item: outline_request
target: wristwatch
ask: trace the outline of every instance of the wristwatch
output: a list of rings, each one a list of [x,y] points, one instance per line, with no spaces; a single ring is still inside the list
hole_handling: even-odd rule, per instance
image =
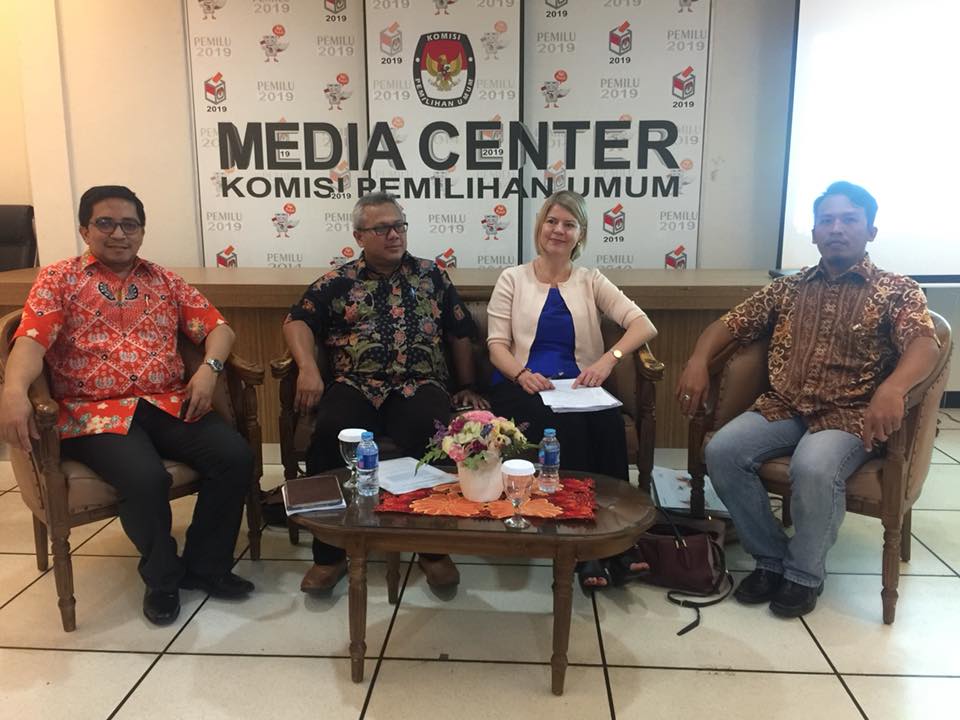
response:
[[[618,362],[622,359],[623,355],[622,351],[616,348],[613,348],[610,352]]]
[[[223,363],[219,360],[215,358],[208,358],[204,360],[204,364],[208,365],[212,369],[215,374],[219,374],[223,371],[224,367]]]

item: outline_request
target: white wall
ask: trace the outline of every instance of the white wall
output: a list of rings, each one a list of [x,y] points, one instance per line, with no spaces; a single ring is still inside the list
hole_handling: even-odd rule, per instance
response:
[[[0,204],[31,204],[32,199],[27,161],[20,74],[20,63],[13,5],[0,1],[0,86],[3,90],[3,101],[0,105],[0,156],[2,160],[2,171],[0,175]]]

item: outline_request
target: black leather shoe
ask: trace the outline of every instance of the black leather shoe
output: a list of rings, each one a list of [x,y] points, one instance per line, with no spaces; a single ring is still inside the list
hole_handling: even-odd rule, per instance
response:
[[[145,593],[143,603],[143,611],[146,618],[152,623],[159,626],[169,625],[177,619],[180,611],[179,591],[168,592],[147,587]]]
[[[231,572],[218,575],[199,575],[191,573],[187,573],[180,582],[180,587],[188,589],[198,589],[208,593],[212,597],[218,598],[233,599],[245,596],[256,588],[253,583],[238,576]]]
[[[804,586],[789,580],[784,580],[770,604],[771,611],[778,616],[786,618],[796,618],[811,612],[816,606],[818,596],[823,592],[824,586],[822,581],[818,587]]]
[[[739,585],[734,593],[735,599],[744,604],[757,604],[770,602],[776,594],[783,580],[782,575],[765,569],[758,568],[751,572]]]

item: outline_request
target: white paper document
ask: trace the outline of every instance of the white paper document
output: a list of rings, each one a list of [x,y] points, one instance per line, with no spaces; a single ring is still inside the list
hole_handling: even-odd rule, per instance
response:
[[[653,480],[660,505],[666,510],[689,513],[691,502],[691,490],[690,475],[685,471],[655,466],[653,470]],[[714,517],[730,518],[729,512],[715,492],[709,477],[705,477],[704,486],[705,512]]]
[[[409,456],[380,462],[378,472],[379,484],[382,489],[394,494],[400,494],[423,488],[427,488],[455,481],[456,476],[426,464],[415,470],[418,460]]]
[[[555,389],[539,392],[545,405],[549,406],[555,413],[597,411],[622,406],[622,403],[602,387],[571,387],[576,379],[552,380]]]

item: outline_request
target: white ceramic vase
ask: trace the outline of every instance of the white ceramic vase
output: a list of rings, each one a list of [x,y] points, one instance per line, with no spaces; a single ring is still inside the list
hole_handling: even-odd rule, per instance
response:
[[[483,462],[477,469],[472,469],[461,463],[457,463],[459,481],[462,495],[467,499],[476,502],[488,502],[496,500],[501,497],[503,490],[501,471],[501,462],[499,456],[495,460]]]

